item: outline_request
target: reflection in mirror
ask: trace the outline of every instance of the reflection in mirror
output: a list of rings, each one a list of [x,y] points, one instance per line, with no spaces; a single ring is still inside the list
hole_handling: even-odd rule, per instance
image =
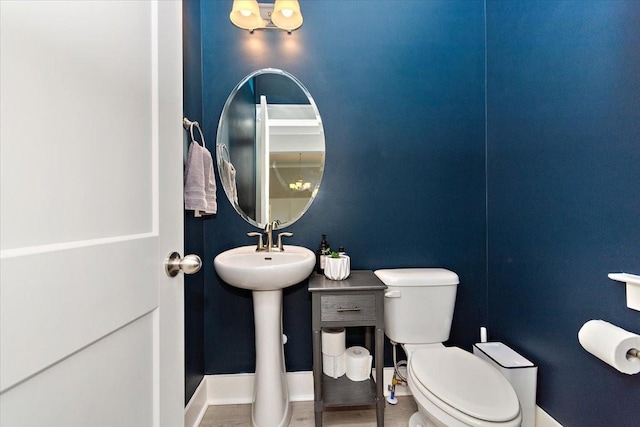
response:
[[[222,185],[229,200],[239,214],[252,225],[262,228],[269,222],[278,221],[280,229],[290,225],[301,217],[311,204],[319,188],[324,168],[325,154],[325,137],[320,114],[309,92],[295,77],[285,71],[274,69],[261,69],[247,76],[232,91],[223,108],[217,132],[217,163]]]

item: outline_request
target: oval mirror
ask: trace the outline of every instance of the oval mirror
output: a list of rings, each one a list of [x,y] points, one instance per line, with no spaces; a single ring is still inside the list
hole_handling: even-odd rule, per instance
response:
[[[321,117],[313,99],[308,91],[293,75],[281,70],[269,68],[256,71],[248,75],[233,89],[224,106],[218,126],[216,147],[218,172],[226,195],[237,212],[252,225],[262,228],[268,223],[275,221],[279,224],[277,228],[283,228],[296,222],[309,207],[318,191],[324,169],[325,153],[325,140]]]

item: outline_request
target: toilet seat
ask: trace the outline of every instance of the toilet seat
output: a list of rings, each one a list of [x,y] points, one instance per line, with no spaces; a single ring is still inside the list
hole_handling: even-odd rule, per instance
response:
[[[414,386],[432,403],[451,416],[469,425],[481,426],[490,425],[502,426],[511,425],[518,425],[520,417],[520,409],[517,397],[509,382],[496,370],[484,361],[458,347],[432,347],[418,349],[413,353],[409,365],[409,372]]]

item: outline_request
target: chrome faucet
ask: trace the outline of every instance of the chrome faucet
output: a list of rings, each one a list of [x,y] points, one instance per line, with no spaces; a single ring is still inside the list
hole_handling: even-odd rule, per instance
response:
[[[267,251],[271,252],[273,248],[273,238],[272,233],[275,227],[279,226],[279,221],[276,220],[268,223],[265,225],[264,232],[266,234],[267,238],[267,244],[266,242]]]
[[[252,237],[259,237],[256,249],[257,252],[280,252],[284,251],[282,239],[284,237],[290,237],[294,234],[290,232],[281,232],[277,237],[277,243],[278,244],[274,245],[273,240],[273,230],[281,223],[277,220],[265,224],[264,233],[267,237],[267,242],[263,244],[263,233],[255,232],[251,232],[247,233],[247,236]]]

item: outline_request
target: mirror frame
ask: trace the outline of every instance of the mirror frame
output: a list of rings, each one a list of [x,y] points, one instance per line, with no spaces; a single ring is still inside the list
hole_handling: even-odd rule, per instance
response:
[[[218,174],[228,200],[238,214],[251,225],[263,229],[268,222],[259,222],[243,211],[237,199],[237,189],[232,188],[226,177],[227,173],[223,172],[223,161],[226,157],[231,165],[230,151],[227,146],[228,142],[221,139],[229,137],[225,133],[225,121],[229,122],[230,107],[235,97],[245,84],[258,76],[266,74],[274,74],[286,77],[296,84],[306,97],[314,111],[322,136],[322,158],[317,181],[314,187],[309,190],[311,195],[305,206],[295,215],[285,222],[280,223],[273,229],[281,229],[291,225],[301,218],[313,202],[319,190],[324,173],[326,158],[326,138],[320,113],[314,100],[307,88],[294,76],[286,71],[274,68],[264,68],[252,72],[243,78],[232,90],[225,103],[219,119],[216,138],[216,149]],[[254,153],[256,149],[256,140],[254,136]],[[269,222],[273,221],[270,216]],[[273,168],[269,164],[269,169]]]

